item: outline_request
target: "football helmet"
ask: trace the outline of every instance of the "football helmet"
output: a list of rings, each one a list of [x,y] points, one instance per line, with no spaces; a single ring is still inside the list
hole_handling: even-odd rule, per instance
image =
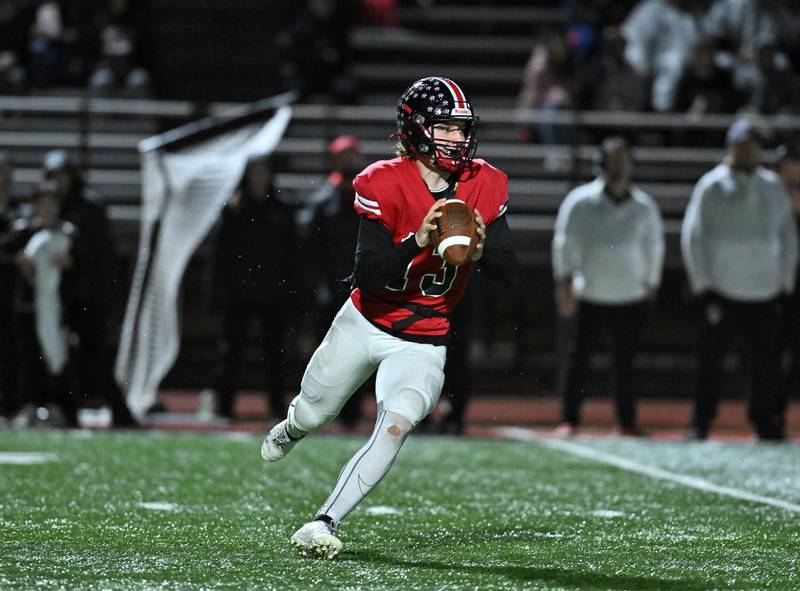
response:
[[[470,100],[458,84],[449,79],[441,77],[427,77],[414,82],[401,96],[397,106],[397,132],[395,136],[400,142],[406,153],[438,169],[452,173],[458,173],[470,167],[477,148],[477,132],[476,128],[479,118],[474,114]],[[464,121],[464,141],[433,140],[433,125],[438,122]]]

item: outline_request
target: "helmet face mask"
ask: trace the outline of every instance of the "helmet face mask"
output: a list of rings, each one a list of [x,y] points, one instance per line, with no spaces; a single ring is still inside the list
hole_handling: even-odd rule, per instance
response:
[[[470,167],[477,148],[477,139],[476,126],[479,118],[474,115],[468,97],[455,82],[445,78],[429,77],[417,81],[405,91],[398,102],[397,113],[397,137],[408,154],[429,166],[447,173],[459,173]],[[463,123],[464,141],[455,141],[451,139],[436,139],[434,135],[434,126],[438,124],[458,124]]]

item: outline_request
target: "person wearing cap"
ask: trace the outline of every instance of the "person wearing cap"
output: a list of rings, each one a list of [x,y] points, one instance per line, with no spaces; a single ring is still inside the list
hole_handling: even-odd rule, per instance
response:
[[[793,292],[798,258],[798,235],[791,207],[783,185],[777,175],[761,166],[761,136],[748,119],[739,119],[729,129],[727,135],[727,152],[722,162],[702,177],[696,184],[684,217],[681,235],[681,247],[690,288],[703,313],[698,352],[695,408],[689,438],[702,440],[707,437],[716,413],[722,374],[722,361],[732,336],[740,337],[747,360],[749,395],[748,415],[758,439],[777,440],[784,438],[782,427],[775,419],[779,393],[777,352],[781,315],[781,298]]]
[[[329,143],[328,152],[331,163],[331,171],[324,184],[311,195],[307,211],[310,218],[306,228],[307,237],[311,244],[319,281],[316,286],[316,304],[320,311],[317,315],[317,331],[320,338],[324,335],[336,314],[348,297],[350,291],[343,281],[352,273],[359,228],[359,217],[353,210],[355,195],[353,179],[365,167],[358,138],[351,135],[340,135]],[[360,409],[363,387],[348,402],[338,417],[344,427],[353,428],[360,418]]]
[[[38,420],[52,426],[78,427],[79,392],[74,390],[71,378],[73,362],[69,345],[69,331],[64,319],[65,303],[62,293],[62,279],[75,265],[72,251],[77,231],[74,225],[64,220],[61,215],[61,203],[54,182],[43,182],[36,187],[31,196],[32,215],[20,221],[15,228],[15,237],[20,248],[15,259],[23,277],[15,295],[21,390],[25,406],[14,421],[15,425],[24,425],[32,420]],[[57,408],[61,415],[54,414]]]
[[[101,197],[86,184],[81,170],[73,155],[63,150],[52,150],[45,154],[42,166],[43,179],[54,182],[61,204],[61,217],[75,226],[76,236],[72,251],[74,265],[64,273],[63,288],[66,321],[71,331],[78,335],[78,354],[76,358],[76,369],[81,390],[79,397],[109,402],[112,413],[112,426],[121,428],[138,426],[128,407],[121,392],[112,375],[113,350],[108,341],[111,330],[111,312],[114,291],[117,284],[115,250],[110,224]]]

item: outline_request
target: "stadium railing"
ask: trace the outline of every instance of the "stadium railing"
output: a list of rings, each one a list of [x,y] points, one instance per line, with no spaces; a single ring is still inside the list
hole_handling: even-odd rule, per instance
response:
[[[91,182],[107,200],[112,214],[128,243],[135,237],[140,187],[137,145],[151,134],[206,115],[226,116],[242,108],[242,103],[211,103],[203,105],[187,101],[143,100],[78,97],[0,96],[0,144],[16,156],[15,194],[22,199],[39,177],[38,167],[44,151],[54,148],[73,149],[81,156]],[[508,109],[482,109],[480,154],[509,173],[513,200],[511,225],[524,234],[521,241],[523,261],[533,264],[545,263],[554,216],[561,201],[571,187],[590,178],[594,145],[586,140],[607,133],[628,133],[652,131],[658,133],[693,132],[722,134],[735,118],[729,115],[708,115],[698,119],[681,114],[567,111],[550,113],[520,112]],[[394,113],[393,107],[299,104],[294,107],[293,123],[277,151],[284,164],[277,177],[278,187],[293,191],[300,202],[324,179],[328,164],[326,150],[328,141],[338,133],[354,133],[362,137],[362,149],[368,161],[390,155],[389,135]],[[638,145],[635,150],[638,183],[657,200],[666,218],[666,230],[671,243],[670,260],[675,263],[677,231],[693,185],[702,173],[714,166],[723,155],[723,147],[696,147],[689,145]],[[526,143],[519,138],[518,130],[539,125],[559,126],[570,132],[573,143],[556,145]],[[800,116],[759,117],[757,122],[772,133],[800,132]],[[134,122],[150,121],[149,131],[138,129]]]

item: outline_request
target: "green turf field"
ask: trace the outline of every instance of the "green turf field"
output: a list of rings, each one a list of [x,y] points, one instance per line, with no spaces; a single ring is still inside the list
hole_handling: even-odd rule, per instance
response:
[[[625,470],[562,449],[529,442],[411,437],[390,474],[340,529],[346,551],[332,562],[305,558],[287,543],[292,532],[314,514],[349,455],[359,447],[363,439],[315,436],[302,443],[284,461],[266,467],[258,457],[260,438],[166,433],[121,434],[76,432],[0,432],[0,500],[0,589],[633,589],[652,590],[760,589],[800,590],[800,446],[739,443],[672,444],[629,440],[576,440],[576,449],[594,451],[785,503],[786,508],[744,500]],[[45,452],[42,464],[11,464],[27,459],[7,452]]]

